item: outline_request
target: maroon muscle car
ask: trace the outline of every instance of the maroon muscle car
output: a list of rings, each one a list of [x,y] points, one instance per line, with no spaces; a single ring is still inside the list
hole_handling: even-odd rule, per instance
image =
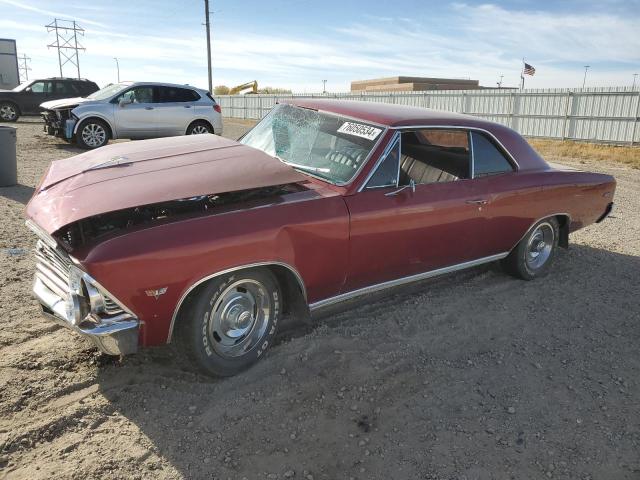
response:
[[[498,260],[510,274],[529,281],[546,273],[558,247],[567,247],[569,233],[605,218],[611,210],[616,181],[611,176],[552,168],[512,129],[473,117],[401,106],[349,101],[295,100],[278,105],[238,142],[210,135],[169,138],[111,145],[67,159],[53,162],[27,207],[28,224],[38,236],[34,292],[48,317],[90,338],[107,354],[128,354],[140,347],[175,341],[205,373],[232,376],[259,359],[271,344],[282,316],[307,317],[310,312],[366,293]]]

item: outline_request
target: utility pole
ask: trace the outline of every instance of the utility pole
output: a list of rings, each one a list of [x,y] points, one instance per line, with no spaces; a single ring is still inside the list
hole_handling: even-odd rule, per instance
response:
[[[585,70],[584,75],[582,88],[584,89],[585,88],[587,72],[590,67],[589,65],[586,65],[584,66]]]
[[[205,8],[205,21],[206,29],[207,51],[208,79],[209,92],[213,93],[212,78],[211,54],[210,33],[209,4],[209,0],[204,0]]]
[[[63,77],[63,66],[69,62],[77,68],[77,78],[80,78],[79,56],[78,54],[79,50],[86,50],[79,43],[77,38],[78,34],[84,36],[84,29],[79,26],[75,21],[69,20],[62,20],[56,18],[53,22],[45,26],[48,32],[55,31],[56,38],[55,42],[46,46],[49,48],[56,48],[58,52],[59,68],[60,76]]]
[[[633,75],[633,79],[632,90],[634,90],[636,85],[636,81],[638,74],[639,73],[634,73]]]
[[[120,83],[120,75],[119,66],[119,62],[117,57],[113,57],[116,63],[117,69],[117,83]]]
[[[31,61],[31,58],[26,56],[24,53],[23,55],[17,57],[19,64],[18,68],[19,68],[20,77],[24,76],[23,80],[21,77],[21,83],[25,81],[28,81],[28,71],[32,69],[29,67],[28,62]]]
[[[326,94],[326,84],[327,80],[322,80],[323,84],[323,92],[321,93]]]

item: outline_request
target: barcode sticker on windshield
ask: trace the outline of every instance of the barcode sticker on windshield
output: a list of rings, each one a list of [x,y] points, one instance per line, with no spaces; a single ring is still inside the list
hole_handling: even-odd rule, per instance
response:
[[[370,140],[374,140],[378,136],[382,130],[371,126],[350,122],[345,122],[336,132],[340,133],[357,136]]]

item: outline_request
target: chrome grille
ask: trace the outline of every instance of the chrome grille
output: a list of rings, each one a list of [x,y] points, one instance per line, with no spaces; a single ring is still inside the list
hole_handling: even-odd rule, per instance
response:
[[[38,240],[35,250],[35,255],[37,260],[36,269],[36,275],[47,287],[65,302],[70,292],[69,281],[69,272],[72,262],[66,253],[60,249],[52,248],[42,240]],[[120,315],[125,311],[112,299],[102,292],[100,292],[104,300],[104,313],[110,316]]]

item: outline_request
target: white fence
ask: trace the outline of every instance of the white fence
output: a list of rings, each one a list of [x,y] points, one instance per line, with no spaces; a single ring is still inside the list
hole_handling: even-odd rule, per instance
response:
[[[261,119],[280,99],[295,98],[336,98],[408,105],[463,113],[504,124],[529,137],[577,140],[604,143],[640,145],[640,89],[628,87],[609,87],[605,88],[570,89],[488,90],[404,92],[346,93],[276,95],[253,95],[215,96],[227,118]]]

